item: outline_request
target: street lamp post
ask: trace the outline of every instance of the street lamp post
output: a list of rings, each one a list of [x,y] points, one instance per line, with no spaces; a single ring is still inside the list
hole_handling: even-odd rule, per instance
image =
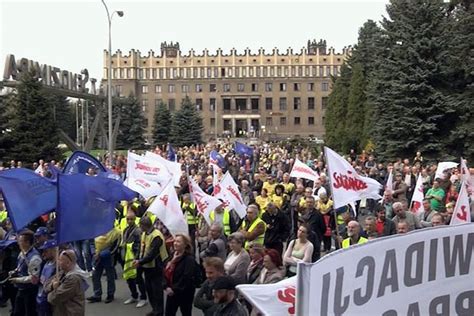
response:
[[[109,37],[108,44],[108,74],[107,72],[108,85],[108,139],[109,162],[111,166],[113,162],[113,152],[114,148],[113,139],[112,106],[112,46],[111,33],[112,19],[115,12],[119,17],[123,17],[124,13],[123,11],[115,11],[111,14],[110,14],[107,6],[104,0],[101,0],[106,10],[108,21],[108,33]]]

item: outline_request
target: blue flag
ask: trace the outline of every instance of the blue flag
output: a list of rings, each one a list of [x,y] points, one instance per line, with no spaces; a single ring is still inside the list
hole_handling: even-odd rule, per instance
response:
[[[253,148],[251,147],[236,141],[235,144],[235,150],[236,154],[243,155],[247,155],[245,156],[252,157],[253,155]]]
[[[216,165],[221,168],[224,168],[226,164],[225,158],[215,150],[212,150],[210,154],[210,164],[212,164]]]
[[[33,171],[28,169],[18,168],[16,169],[11,169],[0,172],[0,189],[3,195],[6,208],[8,211],[14,230],[19,231],[36,218],[55,209],[57,200],[57,190],[55,184],[49,180],[40,176]]]
[[[174,149],[171,145],[172,144],[168,144],[167,157],[168,160],[172,161],[176,161],[176,153]]]
[[[103,164],[95,158],[89,154],[85,152],[79,151],[75,151],[68,160],[65,165],[63,171],[64,174],[74,174],[78,173],[82,174],[86,174],[89,168],[94,168],[98,173],[103,172],[107,172],[107,170]]]
[[[131,200],[137,196],[137,193],[127,188],[119,181],[105,177],[94,177],[81,174],[67,175],[59,174],[58,177],[59,196],[58,201],[58,208],[56,222],[57,239],[58,243],[62,243],[93,238],[109,231],[113,228],[115,217],[115,204],[122,200]]]

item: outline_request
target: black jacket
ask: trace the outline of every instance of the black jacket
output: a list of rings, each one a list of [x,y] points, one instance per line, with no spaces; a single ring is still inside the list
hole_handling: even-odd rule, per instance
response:
[[[196,265],[196,261],[192,255],[183,255],[176,264],[173,274],[172,283],[166,285],[171,288],[175,294],[175,295],[179,295],[183,293],[190,291],[194,292],[195,288],[194,279]]]
[[[216,316],[248,316],[249,314],[246,308],[236,299],[235,299],[229,303],[225,304],[220,304],[217,309],[214,313],[213,315]]]
[[[264,243],[269,244],[279,242],[284,242],[288,237],[290,230],[290,225],[287,216],[280,211],[277,211],[276,215],[272,215],[268,212],[263,213],[262,217],[261,217],[263,221],[267,224],[267,228],[265,232]]]
[[[212,316],[219,306],[219,305],[215,303],[212,291],[213,284],[209,280],[205,280],[205,281],[201,286],[194,298],[194,306],[199,309],[202,310],[205,316]]]
[[[384,224],[383,235],[381,236],[387,236],[396,234],[396,228],[395,223],[391,220],[387,218],[386,217]]]

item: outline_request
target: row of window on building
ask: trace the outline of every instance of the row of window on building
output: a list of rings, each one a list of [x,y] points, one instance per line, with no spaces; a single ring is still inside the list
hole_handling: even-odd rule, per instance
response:
[[[222,101],[222,109],[224,112],[237,111],[245,111],[249,110],[255,112],[260,112],[260,98],[250,98],[250,102],[245,98],[234,98],[234,107],[231,98],[224,98]],[[270,111],[278,109],[281,111],[288,111],[288,103],[286,97],[280,97],[278,100],[278,108],[274,108],[274,98],[265,98],[265,110]],[[168,105],[168,109],[171,111],[176,111],[176,99],[171,98],[164,101],[161,99],[155,99],[155,107],[157,107],[163,102]],[[298,111],[303,109],[302,99],[299,97],[294,97],[292,110]],[[307,97],[306,110],[315,110],[316,106],[315,97]],[[209,98],[208,108],[210,112],[216,111],[217,102],[217,98]],[[196,108],[199,112],[204,110],[203,98],[196,98],[195,101]],[[321,109],[325,111],[328,101],[328,97],[321,97]],[[142,99],[142,103],[143,111],[146,111],[148,104],[148,99]]]
[[[153,68],[135,68],[131,67],[123,68],[112,68],[112,79],[172,79],[221,78],[262,77],[326,77],[339,75],[341,65],[327,65],[325,66],[255,66],[233,67],[183,67],[173,68],[169,67]],[[106,68],[104,76],[107,77],[107,72]]]
[[[274,117],[265,117],[265,129],[268,131],[273,131],[272,127],[277,126],[289,126],[289,121],[287,117],[279,117],[279,119],[274,120]],[[231,130],[231,119],[224,119],[223,124],[224,130]],[[301,126],[303,121],[301,117],[293,117],[293,126]],[[307,118],[307,122],[306,120],[308,126],[315,126],[315,117],[311,116]],[[215,127],[215,118],[210,118],[209,121],[211,129]],[[324,117],[322,117],[322,123],[324,126]]]

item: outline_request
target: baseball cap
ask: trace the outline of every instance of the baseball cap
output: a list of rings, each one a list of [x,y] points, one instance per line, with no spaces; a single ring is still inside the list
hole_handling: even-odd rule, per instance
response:
[[[37,237],[43,235],[49,235],[49,232],[47,228],[45,227],[39,227],[36,231],[34,235]]]
[[[235,290],[235,283],[233,279],[231,277],[227,276],[224,276],[217,278],[213,286],[213,290],[223,290],[221,289],[228,290]]]
[[[39,247],[37,248],[40,250],[44,250],[52,248],[57,247],[57,241],[53,239],[49,239],[51,240],[48,240]]]

